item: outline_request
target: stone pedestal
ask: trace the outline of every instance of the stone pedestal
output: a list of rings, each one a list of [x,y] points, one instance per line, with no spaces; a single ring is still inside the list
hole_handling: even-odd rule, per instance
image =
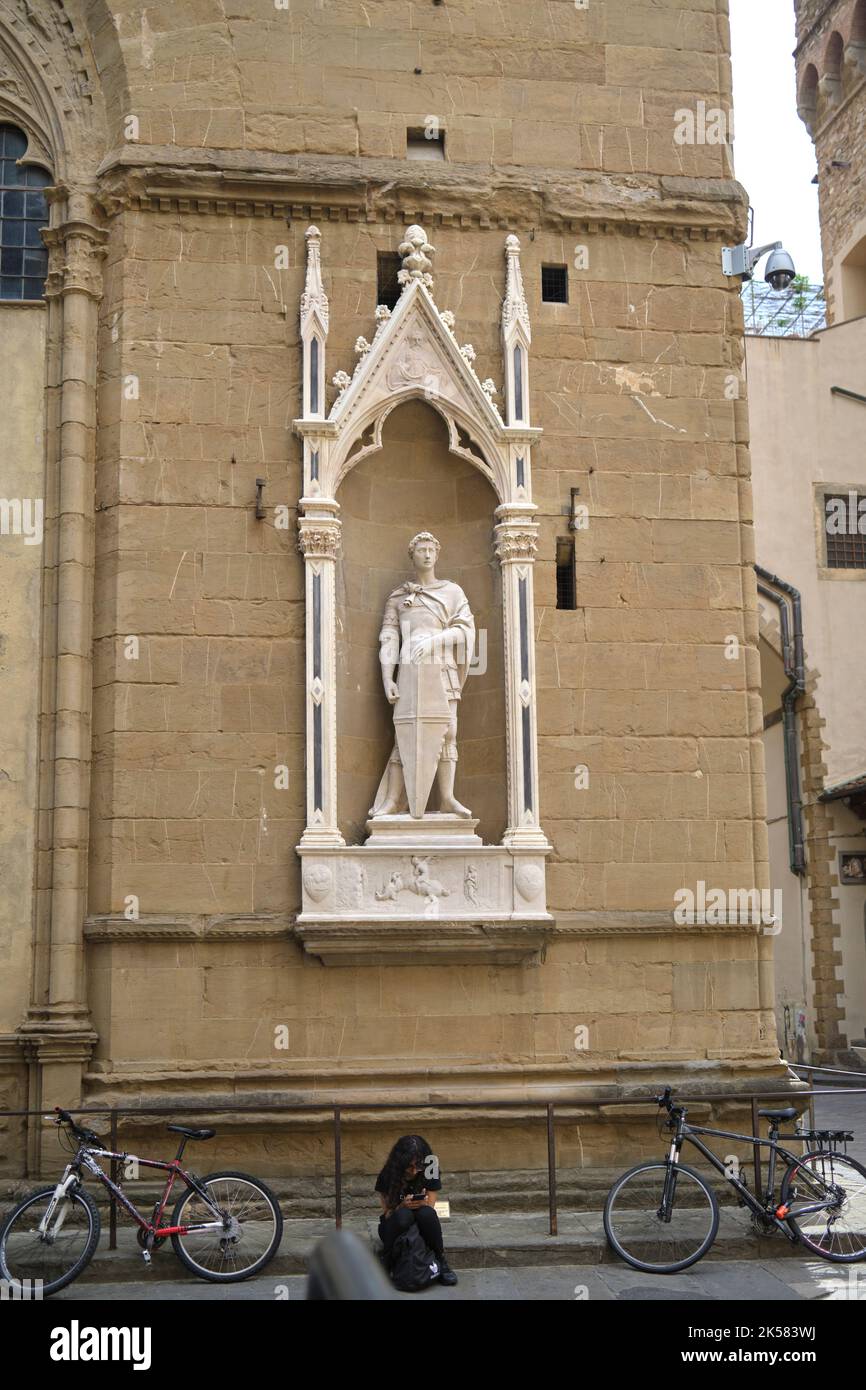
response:
[[[303,863],[303,909],[296,928],[306,950],[330,964],[466,959],[467,955],[510,964],[538,952],[554,922],[546,910],[544,854],[484,844],[475,832],[477,821],[436,814],[415,819],[405,814],[375,818],[367,823],[368,838],[363,846],[332,848],[298,847]]]
[[[415,818],[407,814],[380,816],[367,821],[366,826],[368,837],[365,848],[405,848],[426,850],[435,854],[440,848],[481,848],[483,841],[476,833],[478,819],[469,819],[443,813],[429,813],[421,818]]]

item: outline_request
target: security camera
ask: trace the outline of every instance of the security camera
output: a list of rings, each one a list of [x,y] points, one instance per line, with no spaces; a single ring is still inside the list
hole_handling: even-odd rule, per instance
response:
[[[724,275],[731,277],[739,277],[745,281],[752,279],[757,262],[768,252],[772,253],[768,259],[765,275],[766,280],[776,292],[784,291],[792,283],[796,273],[792,258],[784,249],[781,242],[777,242],[758,247],[754,247],[744,244],[734,247],[724,247],[722,253],[722,263]]]
[[[765,267],[764,278],[771,286],[774,291],[779,292],[785,291],[794,279],[796,274],[793,260],[785,250],[780,248],[769,257]]]

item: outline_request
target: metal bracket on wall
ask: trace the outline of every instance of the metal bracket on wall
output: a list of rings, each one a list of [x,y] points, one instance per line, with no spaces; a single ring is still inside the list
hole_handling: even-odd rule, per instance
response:
[[[265,513],[262,500],[264,487],[266,484],[266,479],[260,478],[255,479],[256,491],[255,514],[256,519],[264,519]]]
[[[861,394],[838,386],[831,386],[831,394],[840,395],[857,401],[866,404],[866,395]]]

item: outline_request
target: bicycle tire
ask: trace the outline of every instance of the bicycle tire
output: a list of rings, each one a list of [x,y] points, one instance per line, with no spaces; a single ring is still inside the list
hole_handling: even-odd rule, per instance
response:
[[[274,1234],[263,1254],[249,1267],[239,1272],[211,1270],[200,1264],[183,1245],[184,1236],[171,1235],[172,1246],[179,1260],[196,1276],[215,1283],[239,1282],[249,1278],[259,1272],[270,1262],[280,1245],[283,1231],[283,1218],[277,1199],[264,1183],[248,1174],[233,1170],[228,1170],[210,1174],[197,1180],[206,1190],[211,1183],[226,1179],[234,1179],[250,1185],[261,1193],[272,1214],[274,1222]],[[194,1189],[187,1189],[174,1208],[172,1225],[183,1225],[183,1210],[192,1201],[200,1199]]]
[[[71,1188],[67,1195],[69,1199],[79,1203],[87,1211],[90,1221],[90,1230],[84,1250],[72,1268],[59,1278],[49,1282],[42,1281],[41,1297],[49,1296],[72,1283],[83,1271],[93,1258],[101,1233],[101,1220],[98,1208],[92,1197],[80,1186]],[[27,1279],[38,1279],[40,1276],[27,1276],[20,1272],[13,1273],[7,1263],[7,1245],[9,1232],[17,1218],[30,1207],[54,1195],[56,1187],[50,1186],[32,1193],[7,1214],[0,1226],[0,1277],[13,1283]]]
[[[677,1175],[685,1175],[694,1180],[707,1197],[710,1209],[710,1225],[707,1234],[695,1251],[686,1258],[664,1265],[643,1260],[629,1252],[623,1245],[614,1228],[612,1213],[616,1198],[628,1182],[640,1174],[647,1174],[653,1170],[666,1170],[667,1165],[665,1160],[643,1162],[622,1174],[611,1187],[606,1200],[603,1215],[604,1230],[609,1244],[614,1251],[632,1267],[646,1273],[667,1274],[678,1273],[698,1262],[710,1249],[716,1237],[719,1223],[719,1207],[715,1194],[701,1174],[685,1164],[677,1164]]]
[[[780,1190],[780,1200],[783,1205],[787,1205],[791,1194],[792,1185],[797,1182],[797,1175],[810,1160],[820,1159],[825,1162],[830,1161],[842,1167],[852,1168],[862,1177],[864,1190],[866,1190],[866,1167],[845,1155],[833,1153],[826,1150],[814,1150],[804,1155],[789,1166],[783,1178]],[[786,1219],[788,1225],[807,1248],[820,1257],[835,1263],[853,1263],[866,1260],[866,1229],[864,1229],[862,1248],[852,1253],[847,1254],[830,1252],[805,1234],[797,1217],[789,1215]],[[862,1199],[864,1208],[864,1216],[866,1216],[866,1200]]]

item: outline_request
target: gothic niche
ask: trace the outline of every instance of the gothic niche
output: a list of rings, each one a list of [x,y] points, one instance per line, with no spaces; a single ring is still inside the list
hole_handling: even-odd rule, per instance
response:
[[[454,796],[468,807],[486,844],[499,843],[506,827],[506,757],[501,576],[492,545],[496,495],[485,477],[466,460],[449,454],[446,424],[430,405],[412,399],[390,414],[382,432],[382,448],[354,468],[339,489],[342,546],[336,569],[337,655],[337,794],[339,827],[348,844],[362,844],[379,782],[395,742],[394,709],[384,695],[379,636],[389,594],[415,576],[406,545],[415,534],[429,530],[442,546],[434,565],[438,579],[453,581],[466,596],[473,619],[474,636],[457,634],[452,657],[462,677],[461,659],[468,658],[468,673],[460,683]],[[432,786],[428,809],[441,810],[439,788]]]
[[[332,378],[340,393],[326,417],[324,382],[329,310],[321,275],[319,231],[308,228],[307,278],[301,305],[304,416],[294,424],[304,441],[304,489],[299,504],[299,544],[305,558],[307,620],[307,815],[301,844],[303,907],[295,929],[306,950],[327,964],[480,959],[507,964],[537,954],[551,926],[545,898],[545,859],[550,849],[539,822],[532,582],[536,526],[531,495],[530,447],[540,432],[529,425],[529,325],[515,236],[506,240],[506,291],[502,309],[504,400],[500,414],[495,383],[477,378],[472,345],[458,345],[453,314],[440,311],[433,298],[432,247],[423,228],[412,226],[400,245],[402,294],[393,312],[380,305],[373,339],[357,338],[355,374],[340,371]]]

